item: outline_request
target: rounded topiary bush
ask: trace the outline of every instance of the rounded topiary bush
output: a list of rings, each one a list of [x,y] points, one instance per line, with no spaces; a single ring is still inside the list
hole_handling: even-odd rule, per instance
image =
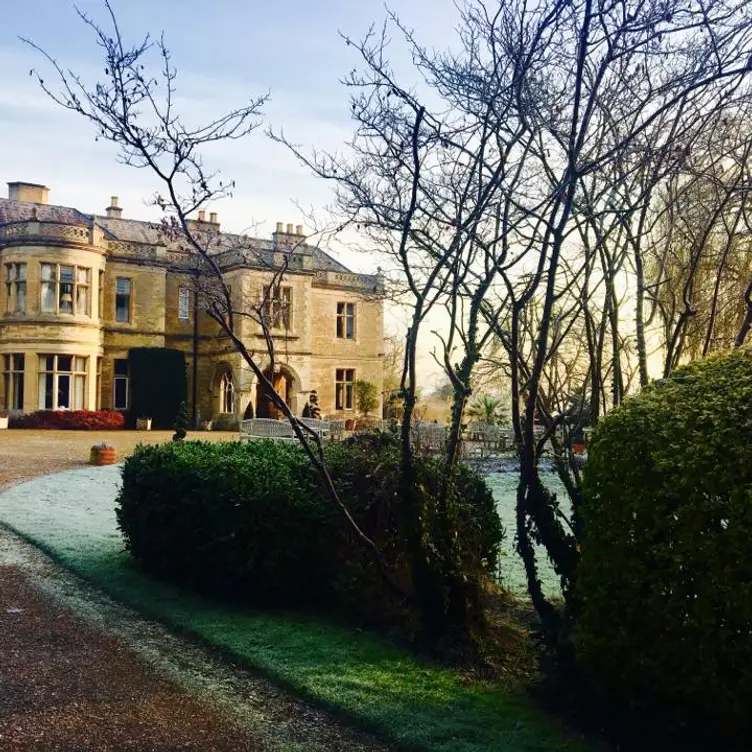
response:
[[[326,494],[319,476],[297,444],[269,440],[253,442],[177,442],[154,446],[140,446],[125,464],[116,515],[129,552],[149,571],[162,578],[214,595],[250,604],[333,610],[368,623],[396,629],[410,635],[416,620],[407,603],[383,582],[372,556],[356,538]],[[325,446],[327,465],[342,500],[364,533],[377,543],[391,575],[409,592],[412,586],[399,494],[400,453],[396,440],[385,434],[365,434]],[[459,564],[468,582],[481,582],[497,560],[502,530],[491,494],[481,477],[462,467],[451,489],[452,532],[461,545],[457,545]],[[424,488],[426,534],[434,518],[442,470],[438,460],[417,458],[418,483]]]
[[[575,639],[579,660],[598,685],[631,706],[660,712],[662,720],[683,724],[699,720],[721,730],[737,733],[750,727],[749,711],[752,706],[752,352],[736,351],[682,367],[671,379],[651,385],[607,416],[594,431],[585,472],[582,555],[577,586],[580,611]]]
[[[304,604],[322,596],[333,576],[331,551],[337,548],[339,531],[330,505],[324,504],[304,453],[290,443],[269,441],[208,443],[183,441],[155,446],[141,446],[126,460],[116,514],[128,551],[151,573],[210,594],[258,604],[285,605],[292,603]]]

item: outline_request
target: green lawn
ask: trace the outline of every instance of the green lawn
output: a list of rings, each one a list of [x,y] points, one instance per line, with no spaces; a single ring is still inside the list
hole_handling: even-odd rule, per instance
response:
[[[40,479],[0,494],[0,519],[65,565],[115,597],[143,612],[222,650],[225,654],[250,666],[299,695],[328,708],[351,723],[375,732],[405,749],[426,749],[450,752],[549,750],[587,750],[589,746],[536,709],[524,693],[499,686],[467,686],[456,673],[422,663],[407,653],[367,633],[297,615],[252,612],[230,608],[157,581],[140,572],[123,551],[111,514],[112,499],[106,488],[95,494],[90,484],[74,483],[75,498],[55,503],[45,486],[35,495],[34,486]],[[64,477],[91,471],[77,471],[56,476],[55,498],[65,493]],[[79,514],[65,514],[74,507]]]

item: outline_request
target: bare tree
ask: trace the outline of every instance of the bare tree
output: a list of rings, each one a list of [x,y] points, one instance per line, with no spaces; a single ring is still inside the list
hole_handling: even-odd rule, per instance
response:
[[[600,406],[606,377],[611,389],[610,406],[621,402],[630,378],[631,338],[623,333],[621,312],[629,299],[620,287],[633,260],[643,262],[644,210],[658,184],[680,160],[705,117],[749,97],[750,18],[743,3],[725,0],[704,3],[651,0],[614,4],[587,0],[537,4],[474,1],[460,9],[459,42],[450,54],[427,52],[393,14],[388,25],[404,38],[421,79],[418,87],[401,86],[386,57],[387,32],[371,33],[361,42],[346,40],[360,55],[361,68],[347,79],[355,125],[350,158],[315,153],[310,157],[288,143],[314,173],[335,184],[342,221],[358,224],[375,249],[386,249],[404,276],[412,298],[413,319],[408,331],[403,385],[407,407],[402,429],[405,480],[410,483],[410,416],[416,379],[414,351],[427,311],[443,305],[451,322],[442,341],[445,369],[456,390],[446,463],[450,478],[461,418],[469,394],[472,373],[493,333],[507,349],[514,428],[520,452],[520,480],[517,497],[517,545],[526,567],[529,592],[552,637],[566,624],[544,594],[538,576],[534,543],[541,543],[560,577],[564,594],[571,594],[578,557],[576,520],[567,519],[537,471],[540,454],[561,420],[553,411],[560,361],[578,349],[566,344],[583,333],[588,342],[590,402]],[[647,361],[645,336],[639,333],[637,346],[643,366]]]
[[[319,474],[328,497],[357,541],[370,553],[388,585],[401,600],[409,596],[393,578],[376,544],[363,532],[342,500],[328,471],[320,436],[296,417],[285,399],[276,390],[268,373],[274,374],[277,349],[273,329],[284,308],[280,287],[298,248],[295,244],[268,252],[259,252],[251,242],[226,245],[221,234],[189,218],[206,205],[231,196],[235,184],[222,179],[219,173],[204,167],[203,151],[217,142],[241,140],[258,128],[268,95],[259,96],[205,124],[188,126],[176,107],[176,70],[163,36],[155,40],[148,37],[132,47],[125,43],[109,0],[103,0],[111,23],[105,29],[80,10],[80,18],[93,32],[104,59],[104,78],[89,86],[75,73],[66,69],[30,40],[24,40],[44,57],[55,74],[59,89],[54,89],[37,73],[40,87],[55,103],[91,122],[99,138],[116,144],[119,160],[126,165],[149,170],[161,186],[151,201],[165,213],[160,231],[177,249],[176,268],[190,279],[203,310],[217,326],[220,333],[240,355],[279,412],[289,421],[298,440]],[[268,279],[261,289],[248,295],[232,294],[222,270],[229,256],[267,271]],[[261,327],[266,348],[261,353],[249,348],[240,332],[240,322],[246,318]],[[149,55],[154,53],[160,58],[161,72],[156,76],[151,73]],[[270,372],[264,366],[264,358],[270,365]]]

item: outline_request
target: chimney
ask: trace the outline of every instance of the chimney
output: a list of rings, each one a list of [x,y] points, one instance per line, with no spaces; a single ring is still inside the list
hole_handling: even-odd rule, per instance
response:
[[[277,222],[276,225],[276,233],[281,234],[284,232],[283,226],[283,222]]]
[[[106,216],[109,218],[120,218],[122,215],[122,208],[120,208],[118,204],[119,200],[117,196],[112,196],[110,206],[106,210]]]
[[[303,235],[303,226],[301,225],[297,225],[295,229],[295,233],[298,237]]]
[[[205,222],[205,209],[204,211],[203,209],[198,211],[198,222]]]
[[[293,224],[287,224],[287,226],[286,230],[288,235],[293,235]]]
[[[22,182],[8,182],[8,196],[10,200],[43,204],[48,204],[49,189],[45,185]]]
[[[211,212],[209,216],[209,222],[213,224],[217,224],[218,223],[217,218],[217,213],[215,212]]]

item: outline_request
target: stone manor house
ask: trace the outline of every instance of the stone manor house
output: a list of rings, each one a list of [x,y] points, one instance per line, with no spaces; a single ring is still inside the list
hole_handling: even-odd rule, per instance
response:
[[[239,418],[252,412],[257,417],[276,417],[273,406],[238,354],[198,304],[186,273],[186,255],[179,241],[171,241],[160,226],[124,218],[116,196],[102,216],[48,203],[49,189],[37,184],[10,182],[8,199],[0,198],[0,363],[2,375],[0,411],[129,409],[128,351],[134,347],[156,347],[183,350],[187,363],[189,410],[193,411],[193,394],[202,421],[227,412]],[[233,308],[242,309],[246,300],[261,300],[266,289],[274,325],[275,359],[274,385],[299,416],[312,390],[317,392],[323,416],[348,417],[356,412],[354,382],[360,379],[374,383],[381,394],[384,344],[382,287],[380,277],[353,273],[320,249],[305,242],[302,227],[278,224],[270,240],[252,239],[221,232],[216,214],[200,212],[196,224],[216,238],[216,256],[233,299]],[[258,322],[242,316],[236,328],[247,347],[268,365],[262,328]],[[290,268],[274,295],[269,295],[270,268],[285,252],[290,256]]]

